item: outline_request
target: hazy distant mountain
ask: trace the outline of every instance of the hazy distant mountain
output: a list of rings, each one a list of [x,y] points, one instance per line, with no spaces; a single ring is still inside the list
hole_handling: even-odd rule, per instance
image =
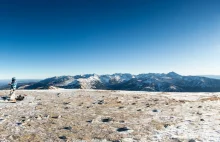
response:
[[[17,84],[18,82],[18,89],[22,89],[22,87],[25,87],[26,85],[26,87],[30,85],[32,85],[40,81],[39,79],[18,79]],[[10,87],[10,86],[7,84],[11,82],[11,80],[0,80],[0,90],[7,89],[11,88]]]
[[[202,75],[200,76],[211,78],[216,79],[220,79],[220,75]]]
[[[120,74],[120,73],[109,75],[101,75],[91,74],[72,76],[62,76],[49,78],[33,84],[23,88],[27,89],[47,89],[51,87],[51,86],[68,89],[80,88],[83,89],[97,89],[118,90],[122,90],[145,91],[155,91],[178,92],[220,92],[220,80],[197,76],[182,76],[174,72],[171,72],[167,74],[160,74],[152,73],[135,75],[129,74]]]

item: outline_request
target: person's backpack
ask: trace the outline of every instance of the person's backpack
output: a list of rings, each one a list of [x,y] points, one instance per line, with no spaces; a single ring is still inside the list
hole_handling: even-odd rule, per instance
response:
[[[17,102],[18,101],[20,101],[24,100],[24,96],[19,95],[19,96],[16,97]]]

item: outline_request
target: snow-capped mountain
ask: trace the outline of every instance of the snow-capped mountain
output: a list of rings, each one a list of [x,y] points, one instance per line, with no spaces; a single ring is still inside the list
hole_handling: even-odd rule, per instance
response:
[[[124,74],[118,73],[110,75],[104,75],[90,74],[71,76],[64,76],[54,77],[46,79],[34,84],[27,87],[24,89],[47,89],[51,86],[68,89],[75,89],[73,88],[82,89],[97,89],[118,90],[122,90],[145,91],[155,91],[178,92],[220,92],[220,80],[197,76],[182,76],[174,72],[169,72],[171,73],[165,74],[152,73],[135,75],[129,74]]]

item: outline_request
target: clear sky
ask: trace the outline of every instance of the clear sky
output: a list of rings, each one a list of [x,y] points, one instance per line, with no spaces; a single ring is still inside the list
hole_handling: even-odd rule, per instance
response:
[[[215,75],[220,74],[220,0],[0,0],[0,45],[1,49],[0,54],[0,79],[6,79],[15,76],[18,78],[43,78],[62,75],[72,75],[90,73],[102,74],[121,73],[131,73],[135,74],[152,72],[159,73],[166,73],[170,71],[174,71],[183,75]]]

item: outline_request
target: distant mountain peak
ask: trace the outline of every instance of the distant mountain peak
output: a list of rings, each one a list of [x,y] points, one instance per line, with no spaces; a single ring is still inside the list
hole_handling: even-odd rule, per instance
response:
[[[173,72],[169,72],[167,75],[167,76],[172,77],[181,77],[181,75],[177,74],[178,73],[171,71]]]

